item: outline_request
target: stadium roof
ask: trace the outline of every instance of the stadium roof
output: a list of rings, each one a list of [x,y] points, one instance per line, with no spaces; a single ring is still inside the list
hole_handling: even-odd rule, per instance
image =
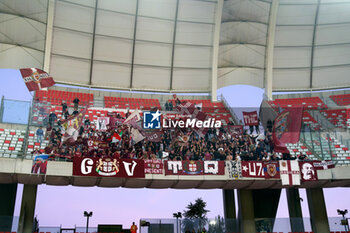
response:
[[[273,91],[290,90],[311,90],[350,87],[350,0],[180,0],[2,0],[0,4],[0,68],[38,67],[49,71],[58,83],[72,84],[102,88],[172,92],[215,92],[217,88],[237,84],[247,84],[263,88],[269,86]]]

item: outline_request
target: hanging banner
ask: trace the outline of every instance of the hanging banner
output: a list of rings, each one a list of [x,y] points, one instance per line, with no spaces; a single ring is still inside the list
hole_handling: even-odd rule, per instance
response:
[[[312,161],[305,161],[307,162],[302,161],[304,162],[299,162],[300,171],[301,179],[303,182],[308,181],[314,181],[318,180],[317,173],[314,167],[314,162]]]
[[[282,185],[292,186],[293,185],[300,185],[300,176],[299,165],[298,161],[294,160],[281,160],[280,162],[279,160],[280,170],[280,175],[282,183]]]
[[[241,162],[238,162],[234,160],[229,160],[231,161],[225,161],[228,172],[228,174],[229,178],[234,179],[238,179],[242,177],[242,175]]]
[[[144,160],[128,159],[101,158],[78,157],[73,159],[73,176],[86,176],[109,177],[113,177],[134,178],[145,178]]]
[[[160,160],[144,160],[145,164],[145,174],[163,174],[163,161],[159,159]]]
[[[265,178],[263,162],[251,161],[241,161],[242,171],[242,175],[243,177],[256,178]]]
[[[225,173],[225,166],[224,161],[194,161],[186,160],[184,161],[164,161],[164,165],[165,175],[224,175]]]
[[[264,166],[264,171],[266,180],[267,179],[271,179],[273,178],[278,179],[280,178],[280,174],[279,163],[278,161],[270,161],[268,162],[263,162]]]
[[[40,155],[36,155],[34,158],[32,166],[32,170],[31,173],[34,174],[46,174],[47,166],[47,162],[49,157],[50,156],[46,154],[42,154]]]

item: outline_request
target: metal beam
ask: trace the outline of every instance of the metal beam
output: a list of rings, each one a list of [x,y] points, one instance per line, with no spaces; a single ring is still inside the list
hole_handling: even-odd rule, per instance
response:
[[[311,52],[310,69],[310,85],[309,87],[312,92],[313,81],[313,77],[314,55],[315,42],[316,36],[316,31],[317,27],[318,19],[320,4],[320,0],[318,0],[317,5],[315,16],[314,26],[313,31],[312,43]]]
[[[269,22],[267,34],[266,44],[265,57],[265,67],[264,82],[265,94],[268,99],[268,100],[272,100],[272,91],[273,85],[272,87],[273,77],[273,62],[274,48],[275,36],[277,17],[277,13],[279,4],[279,0],[273,0],[270,7]]]
[[[130,80],[130,84],[129,88],[132,89],[133,81],[134,63],[135,52],[136,40],[137,25],[138,15],[139,4],[139,0],[136,0],[136,8],[135,17],[134,26],[133,43],[132,52],[131,65]]]
[[[239,20],[231,19],[233,20],[228,20],[222,21],[222,24],[227,23],[251,23],[260,24],[267,25],[269,24],[264,22],[252,20]]]
[[[212,59],[212,65],[211,80],[211,93],[210,91],[211,97],[211,101],[217,101],[217,92],[218,72],[218,59],[219,55],[220,37],[220,33],[222,21],[222,13],[224,2],[223,0],[218,0],[216,9],[215,24],[214,34],[213,38]]]
[[[92,40],[92,44],[91,55],[90,68],[90,72],[89,85],[92,85],[92,77],[93,67],[94,55],[95,39],[96,26],[97,16],[98,4],[98,0],[95,0],[95,4],[94,21],[93,29]]]
[[[178,14],[179,4],[179,0],[177,0],[176,3],[176,9],[175,13],[174,28],[173,34],[172,49],[171,63],[170,78],[170,85],[169,90],[171,91],[173,88],[173,81],[174,63],[174,56],[175,50],[176,36],[177,24]]]

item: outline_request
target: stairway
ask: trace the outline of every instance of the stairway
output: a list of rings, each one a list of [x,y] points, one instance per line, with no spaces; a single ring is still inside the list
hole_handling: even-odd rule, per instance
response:
[[[101,96],[94,95],[94,102],[93,107],[105,108],[104,107],[104,98],[105,97]]]

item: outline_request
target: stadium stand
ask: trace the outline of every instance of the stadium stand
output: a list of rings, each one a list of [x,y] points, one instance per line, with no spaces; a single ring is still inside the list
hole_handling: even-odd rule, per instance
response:
[[[25,136],[25,132],[24,130],[6,129],[0,128],[0,156],[5,157],[11,158],[15,158],[19,155],[23,155],[23,147]]]
[[[183,99],[180,101],[184,102],[188,102],[192,103],[196,105],[201,105],[202,111],[208,113],[229,113],[229,110],[225,107],[223,102],[213,102],[210,100],[195,100]],[[174,106],[176,105],[175,100],[171,100]]]
[[[322,110],[321,113],[324,116],[335,126],[339,128],[350,128],[350,109],[336,109],[332,110]]]
[[[149,110],[152,108],[156,107],[161,110],[161,107],[158,99],[135,98],[112,97],[111,97],[105,96],[104,99],[106,108],[114,108],[125,109],[127,108],[132,109],[136,109]]]
[[[45,91],[37,91],[35,95],[35,98],[40,102],[46,102],[51,104],[52,105],[61,105],[62,101],[66,101],[66,102],[69,107],[73,107],[73,100],[77,97],[80,101],[79,105],[84,106],[89,106],[93,105],[93,94],[76,92],[53,90],[49,89],[51,90]]]
[[[308,111],[304,111],[303,113],[302,120],[304,123],[305,124],[309,125],[311,128],[317,130],[321,128],[321,126],[312,116]]]
[[[330,98],[339,106],[343,106],[350,105],[350,94],[343,94],[341,95],[331,95]]]
[[[279,107],[283,108],[288,107],[303,106],[305,110],[306,109],[310,110],[319,109],[326,109],[328,108],[326,104],[318,97],[305,97],[301,98],[292,98],[280,99],[276,99],[273,101],[269,101],[269,104],[275,109]]]
[[[310,160],[318,160],[313,153],[309,151],[309,149],[301,142],[297,142],[299,143],[291,144],[286,144],[287,148],[292,156],[294,157],[298,157],[298,155],[303,154],[307,156]]]

